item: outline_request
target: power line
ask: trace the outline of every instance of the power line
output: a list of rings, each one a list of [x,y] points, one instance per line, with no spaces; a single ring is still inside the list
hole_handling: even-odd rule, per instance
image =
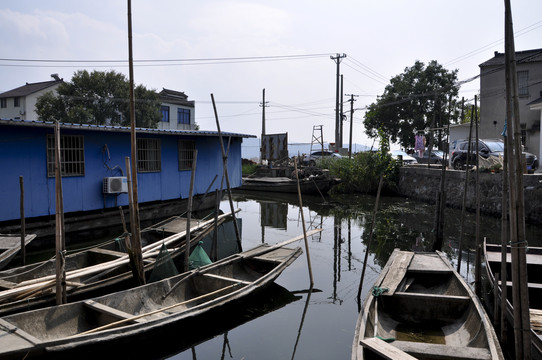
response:
[[[329,54],[303,54],[299,55],[256,56],[250,57],[231,57],[209,58],[175,59],[141,59],[133,61],[140,67],[149,66],[176,66],[199,65],[229,64],[234,63],[261,62],[303,60],[329,56]],[[92,65],[95,67],[128,66],[128,61],[115,59],[107,60],[97,60],[85,59],[81,60],[67,59],[34,59],[12,58],[0,58],[0,62],[11,62],[7,64],[0,64],[0,66],[21,67],[80,67],[86,64],[108,64],[106,65]]]

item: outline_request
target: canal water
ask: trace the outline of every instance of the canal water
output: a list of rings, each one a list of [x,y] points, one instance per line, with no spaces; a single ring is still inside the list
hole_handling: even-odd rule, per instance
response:
[[[358,195],[346,195],[329,198],[303,196],[302,210],[307,230],[321,228],[322,232],[308,239],[314,286],[311,292],[306,252],[284,271],[271,288],[246,302],[238,304],[181,329],[156,343],[156,357],[180,360],[207,359],[349,359],[358,312],[360,280],[365,253],[369,239],[375,201],[374,196]],[[394,248],[405,250],[430,250],[433,242],[434,206],[402,198],[384,197],[377,215],[364,279],[361,283],[361,302],[365,298]],[[237,216],[242,220],[243,249],[248,249],[262,243],[275,244],[303,234],[302,218],[297,196],[266,193],[234,193],[232,198],[235,207],[241,209]],[[444,250],[453,264],[457,266],[457,253],[460,230],[461,209],[445,209]],[[474,269],[475,215],[467,212],[466,217],[461,273],[471,284],[474,277]],[[482,216],[480,223],[481,235],[491,242],[500,242],[500,219]],[[526,226],[530,245],[541,245],[542,228]],[[230,211],[229,200],[221,202],[221,210]],[[297,245],[304,249],[304,242],[300,241]]]

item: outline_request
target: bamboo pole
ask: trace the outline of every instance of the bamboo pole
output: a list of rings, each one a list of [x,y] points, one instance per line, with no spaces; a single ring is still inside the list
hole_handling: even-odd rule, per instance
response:
[[[220,143],[223,160],[224,173],[226,182],[229,200],[231,210],[233,215],[233,209],[234,209],[231,191],[231,189],[228,172],[227,161],[227,154],[226,156],[221,130],[215,102],[213,93],[211,95],[212,103],[219,136]],[[234,215],[234,227],[239,251],[242,251],[242,246],[240,233],[237,222]]]
[[[468,188],[469,176],[470,172],[469,170],[471,151],[472,133],[472,129],[474,118],[474,110],[472,106],[471,117],[469,130],[468,145],[467,156],[465,166],[465,179],[463,196],[462,205],[462,209],[460,221],[460,237],[458,249],[458,257],[457,272],[460,273],[462,258],[462,250],[464,234],[464,226],[466,209],[466,205]]]
[[[196,148],[193,153],[193,157],[191,173],[191,179],[190,184],[188,201],[187,210],[186,235],[186,242],[184,268],[185,272],[189,270],[190,243],[190,226],[192,210],[192,206],[193,190],[195,177],[197,158],[197,154],[198,152]]]
[[[55,192],[56,196],[55,229],[56,249],[55,253],[56,263],[56,301],[57,305],[63,304],[67,302],[66,293],[66,279],[64,259],[65,253],[64,233],[63,228],[63,205],[61,167],[61,157],[60,150],[61,146],[60,137],[60,126],[57,121],[55,124]]]
[[[131,242],[132,240],[132,251],[133,253],[135,270],[134,275],[140,285],[145,284],[145,279],[143,269],[141,250],[140,224],[138,200],[137,166],[137,148],[135,124],[136,123],[135,114],[134,76],[133,71],[133,58],[132,33],[131,0],[128,0],[128,28],[129,74],[130,102],[131,143],[131,166],[133,170],[132,175],[132,180],[133,220]]]
[[[383,183],[383,174],[380,177],[375,204],[370,231],[368,244],[367,244],[365,253],[364,260],[360,282],[358,289],[357,297],[358,303],[358,310],[361,311],[361,295],[363,284],[367,263],[369,250],[371,246],[373,237],[376,220],[376,217],[379,205],[380,196]]]
[[[138,226],[137,224],[135,204],[133,199],[134,193],[133,183],[128,180],[128,190],[130,195],[128,197],[129,201],[130,215],[131,221],[130,225],[131,227],[130,246],[127,250],[129,256],[133,277],[139,285],[143,285],[145,282],[141,244],[135,239]],[[128,157],[125,158],[126,164],[127,179],[128,178],[132,179],[131,174],[130,162]]]
[[[476,228],[475,241],[475,292],[477,296],[481,298],[481,250],[480,227],[480,195],[479,172],[479,126],[477,113],[478,113],[477,99],[477,95],[475,95],[474,116],[475,120],[476,148],[476,162],[475,185],[476,211],[476,223],[475,230]]]
[[[508,341],[506,315],[507,309],[507,298],[508,288],[506,282],[508,278],[507,261],[507,247],[510,234],[509,232],[508,219],[508,179],[508,149],[507,140],[504,143],[504,156],[502,178],[502,188],[501,211],[501,280],[501,292],[500,315],[500,339],[503,344],[507,344]],[[498,301],[496,297],[494,301]]]
[[[26,240],[25,225],[25,220],[24,197],[24,181],[23,176],[19,176],[20,190],[20,207],[21,229],[21,247],[20,252],[21,250],[21,256],[22,266],[26,265],[26,246],[25,248],[26,243],[25,238]]]
[[[510,0],[505,0],[505,52],[506,72],[507,140],[509,147],[509,190],[510,200],[509,204],[510,212],[510,232],[512,267],[512,278],[514,313],[514,326],[516,359],[531,359],[531,344],[530,323],[529,302],[527,281],[525,224],[523,184],[522,151],[520,141],[520,130],[518,90],[513,27]]]
[[[312,289],[314,283],[312,269],[308,243],[306,227],[304,217],[303,207],[299,179],[297,164],[297,159],[294,159],[294,164],[297,183],[297,188],[301,218],[302,225],[303,229],[304,240],[308,267],[310,282],[310,288]]]

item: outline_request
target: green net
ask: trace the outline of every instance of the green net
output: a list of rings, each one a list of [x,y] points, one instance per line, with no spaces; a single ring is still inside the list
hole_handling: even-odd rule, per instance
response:
[[[190,269],[194,269],[205,265],[211,264],[212,262],[202,246],[203,242],[201,240],[196,246],[192,252],[189,258],[189,261]]]
[[[164,243],[161,248],[155,263],[153,270],[149,279],[149,282],[154,282],[177,275],[179,273]]]

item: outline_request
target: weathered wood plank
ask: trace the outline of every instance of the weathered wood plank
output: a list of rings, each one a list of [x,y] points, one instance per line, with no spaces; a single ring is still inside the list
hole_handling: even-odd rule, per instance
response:
[[[412,252],[398,251],[388,272],[388,273],[383,281],[380,286],[383,288],[387,288],[389,290],[383,295],[393,295],[396,289],[404,277],[408,268],[413,257],[414,253]]]
[[[412,356],[392,345],[376,337],[359,340],[361,345],[367,348],[380,355],[386,359],[391,360],[415,360],[416,358]]]
[[[394,346],[415,357],[426,358],[431,358],[448,359],[446,358],[461,360],[461,359],[468,360],[491,360],[491,355],[488,349],[484,348],[466,347],[454,346],[439,344],[422,343],[405,341],[394,341]]]

